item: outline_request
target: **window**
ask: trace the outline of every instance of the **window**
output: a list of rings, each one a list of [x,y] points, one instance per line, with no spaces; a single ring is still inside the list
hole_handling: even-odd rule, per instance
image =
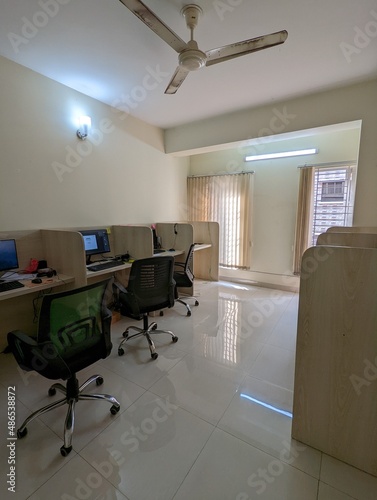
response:
[[[332,226],[347,226],[352,225],[353,207],[352,187],[353,171],[353,166],[346,166],[335,168],[325,168],[323,167],[314,169],[314,182],[313,191],[311,197],[313,201],[312,210],[313,215],[311,225],[311,237],[310,244],[315,246],[318,236]]]
[[[327,181],[322,183],[321,201],[343,201],[345,193],[344,191],[345,185],[345,181]]]
[[[252,173],[242,173],[240,174],[232,174],[205,176],[188,177],[188,220],[211,221],[218,222],[220,227],[219,258],[219,266],[235,269],[250,269],[250,259],[251,237],[250,233],[252,202]]]
[[[351,226],[353,217],[353,207],[355,187],[356,169],[355,165],[330,166],[300,168],[300,181],[296,225],[296,229],[293,270],[294,274],[300,274],[301,257],[308,247],[316,245],[318,236],[332,226]]]

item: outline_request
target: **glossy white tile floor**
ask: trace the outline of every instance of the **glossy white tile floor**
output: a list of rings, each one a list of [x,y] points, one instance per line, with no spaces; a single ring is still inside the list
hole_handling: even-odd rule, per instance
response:
[[[193,308],[192,317],[186,317],[184,307],[179,304],[156,319],[159,327],[172,330],[180,337],[177,344],[170,343],[168,336],[160,336],[156,342],[159,358],[152,362],[144,340],[136,340],[125,345],[126,355],[118,357],[117,347],[126,326],[137,322],[124,318],[113,326],[112,334],[114,346],[111,356],[80,374],[80,382],[93,373],[104,375],[105,383],[94,391],[113,394],[121,403],[121,412],[113,417],[106,402],[81,401],[76,407],[76,423],[71,454],[64,459],[60,454],[65,407],[58,409],[29,424],[27,437],[16,441],[16,493],[7,492],[8,452],[6,437],[6,404],[2,405],[0,421],[3,430],[0,470],[1,498],[41,500],[106,499],[151,500],[245,500],[261,498],[267,500],[377,500],[377,479],[290,439],[298,295],[291,293],[225,282],[213,283],[195,281],[200,305]],[[0,356],[0,398],[5,403],[9,386],[16,386],[18,426],[29,413],[47,403],[49,382],[36,374],[21,372],[11,354]]]

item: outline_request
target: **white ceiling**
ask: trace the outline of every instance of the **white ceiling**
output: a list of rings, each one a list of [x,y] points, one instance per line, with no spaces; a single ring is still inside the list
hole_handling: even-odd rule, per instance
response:
[[[164,91],[177,65],[178,54],[140,21],[118,0],[1,0],[0,13],[0,52],[3,56],[105,103],[122,107],[138,118],[163,128],[167,128],[241,109],[251,107],[377,77],[377,0],[195,0],[204,11],[194,37],[203,51],[284,29],[288,31],[288,40],[282,45],[189,73],[176,95],[165,95]],[[180,11],[183,5],[194,0],[143,0],[147,5],[184,40],[189,40],[189,32]],[[150,75],[159,70],[158,79]]]

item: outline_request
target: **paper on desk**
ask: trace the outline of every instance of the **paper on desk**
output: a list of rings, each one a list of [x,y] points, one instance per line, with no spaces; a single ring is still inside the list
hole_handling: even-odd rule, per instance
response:
[[[18,280],[16,281],[25,280],[30,280],[35,278],[37,274],[21,274],[14,272],[8,272],[6,273],[0,277],[1,280],[8,281],[13,281]]]

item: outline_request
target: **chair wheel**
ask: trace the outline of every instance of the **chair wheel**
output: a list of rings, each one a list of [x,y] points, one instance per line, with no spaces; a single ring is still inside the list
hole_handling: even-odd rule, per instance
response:
[[[17,436],[18,438],[22,438],[26,436],[27,434],[27,428],[25,427],[23,431],[17,430]]]
[[[110,409],[111,414],[114,415],[119,412],[120,408],[120,406],[112,405],[112,407]]]
[[[155,322],[152,327],[152,330],[156,330],[157,329],[157,325]]]
[[[120,356],[124,355],[124,349],[122,348],[118,348],[118,355]]]
[[[154,361],[155,360],[158,358],[158,353],[154,352],[155,353],[151,353],[151,357]]]
[[[161,316],[165,315],[163,314],[165,313],[161,310],[159,314]]]
[[[198,307],[199,303],[196,299],[195,304],[196,307],[197,305]]]
[[[187,316],[191,316],[191,311],[188,311],[186,315]]]
[[[72,446],[66,447],[62,446],[60,449],[61,455],[64,457],[68,456],[68,455],[71,451],[72,450]]]
[[[50,388],[48,391],[48,395],[50,396],[54,396],[56,393],[56,389],[54,388]]]
[[[175,343],[178,341],[178,336],[174,336],[173,338],[172,336],[172,342]]]
[[[126,331],[125,332],[124,331],[122,335],[126,340],[128,337],[128,332]]]
[[[99,386],[103,384],[104,380],[102,377],[98,377],[96,380],[96,385]]]

